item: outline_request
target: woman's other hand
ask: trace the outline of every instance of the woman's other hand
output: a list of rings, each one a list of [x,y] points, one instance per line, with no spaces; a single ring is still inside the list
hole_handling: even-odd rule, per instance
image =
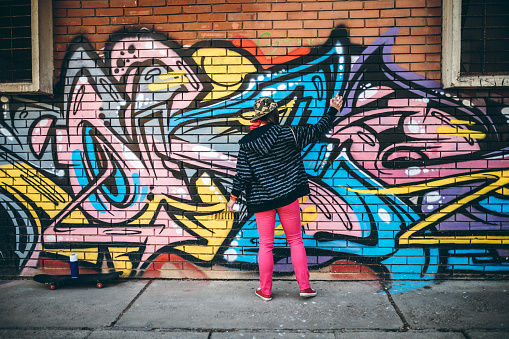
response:
[[[230,212],[235,212],[233,208],[233,205],[234,207],[236,201],[231,199],[227,204],[227,210]]]
[[[343,104],[343,97],[338,94],[336,94],[336,96],[330,100],[330,106],[338,110],[338,112],[341,108]]]

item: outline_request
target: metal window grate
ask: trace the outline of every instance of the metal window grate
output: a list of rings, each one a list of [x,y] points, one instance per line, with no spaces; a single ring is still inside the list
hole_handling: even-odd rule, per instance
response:
[[[0,83],[32,82],[32,54],[31,31],[31,0],[0,0]]]
[[[461,29],[461,75],[478,75],[501,74],[509,74],[509,0],[462,0]]]

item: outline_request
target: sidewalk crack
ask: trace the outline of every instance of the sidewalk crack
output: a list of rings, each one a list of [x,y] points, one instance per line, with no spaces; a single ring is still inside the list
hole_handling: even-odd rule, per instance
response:
[[[400,330],[400,332],[406,332],[410,330],[411,328],[403,313],[396,304],[390,293],[388,288],[387,288],[383,282],[382,283],[383,289],[385,292],[387,296],[390,303],[391,304],[403,323],[403,326]]]
[[[133,299],[126,307],[117,317],[111,324],[106,327],[107,328],[111,328],[116,325],[116,324],[121,318],[132,306],[137,300],[145,291],[152,283],[155,280],[151,279],[138,293]]]

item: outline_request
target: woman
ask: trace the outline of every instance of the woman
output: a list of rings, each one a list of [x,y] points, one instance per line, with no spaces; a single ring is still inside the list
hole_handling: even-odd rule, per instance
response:
[[[315,125],[293,126],[279,126],[279,115],[276,102],[268,97],[258,98],[253,107],[255,114],[252,120],[251,131],[239,141],[240,149],[237,161],[237,166],[230,198],[226,208],[233,213],[233,207],[241,192],[245,191],[248,212],[255,214],[259,237],[259,256],[260,287],[254,292],[265,301],[271,300],[273,264],[273,251],[276,213],[278,214],[291,251],[291,260],[300,289],[300,297],[314,297],[318,293],[310,287],[306,253],[302,241],[299,198],[310,193],[307,177],[301,155],[301,150],[312,142],[317,142],[323,134],[329,130],[336,114],[342,105],[344,99],[337,94],[330,102],[330,109]]]

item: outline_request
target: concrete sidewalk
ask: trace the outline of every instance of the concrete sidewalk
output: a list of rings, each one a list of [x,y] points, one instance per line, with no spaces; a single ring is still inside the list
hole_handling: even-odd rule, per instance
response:
[[[92,285],[64,286],[52,291],[46,286],[30,280],[0,280],[0,338],[251,338],[483,338],[509,338],[509,280],[451,280],[407,292],[394,294],[378,290],[377,283],[365,281],[316,281],[311,283],[319,292],[317,297],[309,299],[299,298],[296,281],[274,281],[273,301],[265,302],[253,295],[258,281],[148,280],[121,280],[106,284],[102,290]]]

